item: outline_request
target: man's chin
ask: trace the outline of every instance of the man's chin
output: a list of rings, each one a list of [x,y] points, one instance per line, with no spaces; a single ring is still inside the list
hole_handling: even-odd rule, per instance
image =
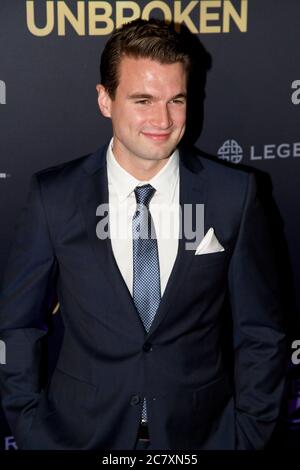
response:
[[[162,161],[169,158],[170,156],[173,152],[173,150],[168,151],[170,152],[154,153],[149,152],[147,155],[144,155],[144,159],[150,161],[148,160],[155,161]]]
[[[146,159],[157,160],[162,160],[168,158],[174,151],[176,147],[176,145],[169,145],[171,144],[167,145],[155,146],[156,148],[151,147],[147,153],[144,153]]]

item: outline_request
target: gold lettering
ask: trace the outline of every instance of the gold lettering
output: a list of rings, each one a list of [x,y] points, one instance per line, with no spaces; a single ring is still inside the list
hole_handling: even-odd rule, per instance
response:
[[[218,13],[209,13],[208,10],[210,8],[220,8],[221,6],[221,0],[203,0],[200,4],[200,32],[203,33],[220,33],[221,31],[221,27],[219,26],[209,26],[207,23],[212,20],[219,20],[220,18],[220,14]]]
[[[120,27],[125,23],[132,21],[140,17],[141,11],[139,5],[135,2],[131,1],[127,1],[125,2],[116,2],[116,28]],[[124,16],[124,11],[130,9],[132,12],[131,16]]]
[[[241,32],[247,32],[247,26],[248,4],[248,0],[241,0],[241,10],[239,15],[238,13],[230,1],[224,1],[223,22],[223,32],[227,34],[230,30],[230,19],[231,17]]]
[[[80,36],[88,35],[93,36],[103,36],[111,34],[115,28],[119,28],[124,24],[140,17],[147,20],[153,15],[157,16],[157,9],[162,16],[165,22],[169,23],[173,20],[175,24],[175,29],[179,32],[183,23],[193,34],[206,33],[229,33],[234,26],[241,32],[247,32],[248,24],[248,0],[169,0],[152,0],[147,2],[129,1],[120,0],[114,1],[86,1],[82,0],[70,2],[61,0],[40,2],[39,6],[45,4],[46,8],[41,20],[36,8],[37,3],[33,0],[26,0],[26,13],[27,27],[31,34],[40,37],[46,36],[54,32],[55,21],[57,21],[57,35],[65,36],[70,27]],[[42,22],[42,26],[37,26],[36,21]]]
[[[195,7],[199,2],[195,0],[190,2],[182,12],[181,9],[181,1],[175,1],[174,4],[174,15],[175,29],[178,33],[180,31],[180,27],[181,23],[185,23],[191,32],[197,34],[198,32],[196,27],[189,16],[190,13]]]
[[[34,1],[26,1],[26,13],[27,25],[28,29],[33,35],[41,37],[49,35],[53,31],[54,25],[54,1],[46,1],[46,25],[42,28],[37,27],[35,23],[34,5]]]
[[[167,23],[172,21],[172,14],[171,10],[167,4],[166,4],[162,1],[150,1],[145,7],[142,13],[142,19],[148,20],[153,9],[160,9],[164,14],[164,19]]]
[[[112,7],[109,2],[97,1],[88,1],[89,15],[89,35],[99,36],[104,35],[108,35],[112,33],[114,28],[114,24],[111,18],[112,14]],[[97,22],[102,22],[106,24],[106,26],[101,28],[97,27]],[[105,12],[101,14],[95,12],[100,9]]]
[[[85,35],[85,8],[84,1],[80,1],[76,2],[77,4],[77,15],[75,16],[69,8],[64,1],[58,1],[57,4],[58,28],[58,36],[65,36],[66,32],[66,18],[73,27],[79,36]]]

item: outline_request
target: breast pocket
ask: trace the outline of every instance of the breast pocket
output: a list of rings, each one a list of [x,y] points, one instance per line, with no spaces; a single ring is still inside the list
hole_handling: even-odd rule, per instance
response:
[[[224,250],[223,252],[211,253],[198,255],[194,254],[192,255],[193,257],[191,265],[192,268],[196,268],[205,267],[212,265],[215,265],[223,263],[225,266],[228,262],[228,255]]]

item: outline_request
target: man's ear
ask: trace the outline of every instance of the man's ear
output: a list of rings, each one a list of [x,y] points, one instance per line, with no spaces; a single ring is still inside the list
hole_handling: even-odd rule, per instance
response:
[[[98,105],[100,110],[104,117],[111,117],[111,99],[109,95],[103,85],[97,83],[96,88],[96,89],[98,93]]]

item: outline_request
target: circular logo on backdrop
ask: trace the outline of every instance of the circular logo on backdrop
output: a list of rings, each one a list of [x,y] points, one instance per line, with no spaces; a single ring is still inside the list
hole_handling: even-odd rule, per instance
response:
[[[240,163],[243,157],[243,151],[241,146],[234,140],[228,140],[224,142],[224,143],[218,150],[217,155],[218,153],[218,158],[237,164]]]

